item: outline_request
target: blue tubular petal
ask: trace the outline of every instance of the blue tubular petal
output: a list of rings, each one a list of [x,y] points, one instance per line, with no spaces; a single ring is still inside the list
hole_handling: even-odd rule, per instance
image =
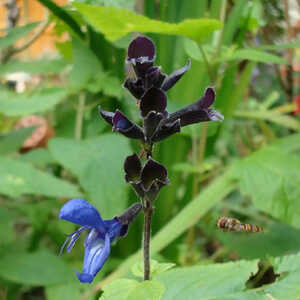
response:
[[[104,237],[105,232],[105,228],[104,223],[99,213],[96,208],[86,201],[82,199],[72,199],[63,206],[60,211],[59,218],[60,218],[79,225],[92,227],[97,229],[102,235]]]
[[[107,230],[107,232],[110,238],[110,242],[112,243],[113,242],[115,238],[120,237],[121,235],[122,228],[123,226],[116,217],[114,219],[110,220],[104,220],[105,226]]]
[[[98,272],[99,272],[106,261],[110,253],[110,239],[109,234],[105,234],[105,240],[102,239],[97,231],[93,229],[89,234],[86,239],[85,244],[85,251],[83,269],[82,273],[79,273],[76,271],[77,276],[80,281],[84,283],[91,283],[94,278]]]

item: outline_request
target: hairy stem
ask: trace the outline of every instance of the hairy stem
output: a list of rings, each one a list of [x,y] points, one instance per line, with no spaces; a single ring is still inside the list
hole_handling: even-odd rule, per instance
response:
[[[150,280],[150,248],[151,228],[151,220],[153,212],[152,205],[151,201],[146,201],[146,207],[144,207],[144,232],[143,243],[144,263],[144,280]]]

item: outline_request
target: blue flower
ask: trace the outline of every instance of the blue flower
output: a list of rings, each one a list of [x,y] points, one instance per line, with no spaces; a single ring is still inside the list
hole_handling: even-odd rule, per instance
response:
[[[60,211],[59,218],[83,226],[68,236],[61,249],[61,254],[68,242],[67,252],[70,252],[83,231],[90,230],[84,242],[85,251],[82,274],[75,270],[75,271],[79,280],[83,283],[91,283],[106,261],[110,253],[110,247],[115,239],[126,235],[129,223],[136,217],[142,208],[140,203],[134,204],[121,215],[110,220],[103,220],[96,208],[83,199],[72,199],[63,206]]]

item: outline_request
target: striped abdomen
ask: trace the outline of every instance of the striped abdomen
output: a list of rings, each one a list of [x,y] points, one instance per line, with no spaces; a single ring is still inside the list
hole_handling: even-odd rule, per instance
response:
[[[220,217],[217,222],[217,226],[224,231],[239,232],[262,232],[263,230],[262,228],[256,225],[248,224],[244,224],[242,223],[238,220],[233,218],[221,217]]]

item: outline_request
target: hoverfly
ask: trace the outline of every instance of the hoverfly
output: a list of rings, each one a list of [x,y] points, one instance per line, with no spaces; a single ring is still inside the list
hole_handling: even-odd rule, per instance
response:
[[[248,224],[241,223],[238,219],[230,218],[222,216],[217,221],[217,227],[221,229],[225,232],[249,232],[254,233],[259,232],[263,232],[263,229],[260,227],[256,225]]]

